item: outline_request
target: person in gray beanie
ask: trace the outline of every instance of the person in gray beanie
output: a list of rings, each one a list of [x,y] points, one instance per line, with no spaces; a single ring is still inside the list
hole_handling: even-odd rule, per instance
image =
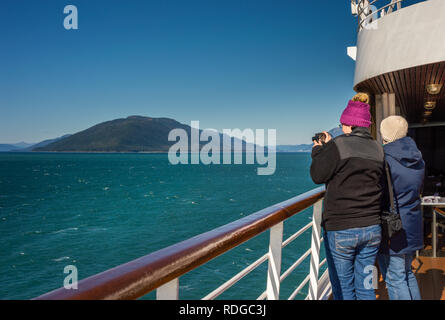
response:
[[[401,217],[403,230],[388,239],[382,239],[381,246],[377,259],[384,279],[387,285],[389,299],[394,300],[420,300],[421,296],[415,276],[411,269],[412,262],[415,251],[423,248],[423,230],[420,195],[423,188],[425,166],[422,155],[413,139],[407,136],[408,124],[402,116],[390,116],[382,121],[380,131],[384,146],[385,159],[388,164],[394,191],[394,205]],[[389,197],[384,196],[383,210],[389,211]]]
[[[390,143],[403,138],[407,136],[408,128],[408,123],[403,117],[399,116],[390,116],[382,120],[380,130],[384,145],[385,144]]]

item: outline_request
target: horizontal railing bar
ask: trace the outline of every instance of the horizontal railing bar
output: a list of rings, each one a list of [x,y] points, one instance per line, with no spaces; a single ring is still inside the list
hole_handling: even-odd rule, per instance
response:
[[[371,15],[377,14],[383,10],[384,10],[389,7],[394,5],[394,6],[399,3],[403,2],[403,0],[399,0],[397,1],[389,4],[382,7],[375,12],[373,12],[367,15],[365,15],[365,18],[360,20],[359,27],[360,28],[362,27],[364,22],[366,22]]]
[[[321,294],[320,292],[319,298],[325,296],[327,292],[331,287],[329,276],[329,271],[330,270],[326,269],[321,277],[320,276],[319,283],[319,287]]]
[[[366,6],[362,7],[359,5],[357,6],[361,7],[361,10],[358,10],[358,11],[357,15],[359,16],[364,13],[365,10],[369,8],[375,3],[379,0],[374,0]],[[405,0],[399,0],[390,3],[386,5],[385,6],[378,9],[377,10],[376,12],[378,12],[391,6],[397,6],[395,5],[402,2]],[[371,14],[365,15],[366,18],[370,15],[374,13],[373,11]],[[359,4],[362,2],[361,0]]]
[[[281,282],[297,267],[310,255],[311,251],[311,249],[308,249],[289,269],[280,276],[280,282]],[[257,299],[257,300],[261,300],[265,299],[267,295],[265,290]]]
[[[282,274],[280,278],[280,282],[284,281],[286,277],[300,265],[310,254],[312,250],[310,249],[308,249],[297,261]],[[266,298],[266,291],[265,291],[256,299],[258,300],[262,300]],[[319,265],[319,267],[321,267],[326,263],[326,259],[324,259]],[[321,238],[320,243],[324,242],[323,241],[323,238]]]
[[[273,226],[285,220],[307,208],[323,198],[326,188],[323,186],[259,211],[236,221],[168,247],[82,280],[78,284],[78,290],[70,290],[63,288],[58,289],[40,296],[34,299],[54,299],[58,300],[71,299],[136,299],[166,283],[192,270],[269,229]]]
[[[227,281],[219,287],[203,298],[202,300],[210,300],[214,299],[231,287],[237,282],[267,260],[268,256],[268,252],[266,254],[253,263],[233,277]],[[309,223],[287,239],[287,240],[282,243],[282,249],[297,238],[312,226],[312,222]]]
[[[293,265],[280,276],[280,282],[281,282],[297,267],[309,256],[312,250],[310,249],[308,249]],[[256,299],[258,300],[262,300],[266,298],[266,291],[265,291]]]
[[[309,223],[294,234],[284,241],[282,246],[283,248],[300,236],[302,234],[311,227],[312,227],[313,223],[312,221]]]
[[[321,293],[317,296],[317,300],[318,300],[325,295],[330,288],[331,285],[329,277],[329,271],[330,270],[326,269],[322,276],[319,278],[318,283],[318,289],[319,289]],[[309,300],[310,299],[309,294],[305,299],[305,300]]]
[[[357,15],[359,16],[363,13],[364,13],[365,10],[370,8],[372,5],[378,1],[380,0],[375,0],[371,2],[368,5],[364,6],[360,6],[360,2],[361,3],[364,1],[360,1],[358,4],[359,9]],[[361,11],[360,9],[361,7]]]
[[[281,275],[280,280],[281,281],[282,281],[296,268],[311,254],[312,250],[310,249],[308,249],[298,260]]]
[[[319,265],[320,269],[327,261],[326,257]]]
[[[310,276],[309,273],[306,277],[300,284],[296,289],[291,295],[288,299],[289,300],[293,300],[296,296],[309,281],[310,280]]]
[[[296,296],[307,283],[310,279],[310,275],[307,275],[307,276],[302,282],[291,295],[288,299],[289,300],[293,300]],[[323,266],[326,261],[326,259],[324,259],[319,265],[319,267]],[[322,237],[320,243],[324,240],[323,239]]]
[[[364,19],[362,19],[362,22],[366,20],[367,20],[368,17],[376,13],[381,12],[381,10],[385,10],[387,8],[391,6],[395,6],[395,5],[404,1],[405,0],[398,0],[398,1],[391,3],[388,4],[378,9],[377,10],[377,11],[366,14]],[[360,14],[364,12],[362,11],[361,11]],[[372,5],[372,4],[373,3],[369,4]]]
[[[256,268],[264,262],[267,261],[269,254],[267,253],[246,268],[219,287],[203,298],[202,300],[210,300],[214,299],[224,292],[232,286],[237,282]]]
[[[300,265],[311,252],[311,249],[308,249],[295,263],[284,272],[280,278],[281,283],[295,268],[296,268]],[[323,238],[320,239],[320,245],[323,241]],[[324,264],[325,261],[324,261],[318,266],[321,267],[323,263]]]
[[[255,300],[264,300],[266,298],[267,294],[267,292],[265,291]]]

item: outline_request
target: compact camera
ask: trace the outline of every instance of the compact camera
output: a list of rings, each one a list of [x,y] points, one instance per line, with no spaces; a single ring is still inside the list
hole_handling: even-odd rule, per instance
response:
[[[325,143],[326,137],[325,133],[316,133],[314,137],[312,137],[312,141],[316,141],[320,143]]]

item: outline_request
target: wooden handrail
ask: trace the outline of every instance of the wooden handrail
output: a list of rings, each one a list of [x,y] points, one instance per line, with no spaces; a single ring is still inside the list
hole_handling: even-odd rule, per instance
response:
[[[35,298],[37,300],[65,300],[136,299],[148,293],[166,283],[192,270],[267,230],[277,224],[312,205],[324,197],[325,187],[320,187],[252,214],[248,216],[208,232],[199,235],[129,262],[79,281],[77,289],[70,289],[60,288]]]

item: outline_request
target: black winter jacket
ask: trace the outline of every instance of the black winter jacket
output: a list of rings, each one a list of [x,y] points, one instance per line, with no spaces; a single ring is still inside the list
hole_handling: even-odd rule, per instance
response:
[[[326,184],[326,191],[322,219],[322,225],[326,231],[335,231],[368,226],[380,224],[380,219],[382,200],[382,193],[384,186],[384,154],[382,146],[372,138],[368,128],[356,127],[351,134],[338,136],[322,146],[315,146],[312,151],[311,177],[316,184]]]

